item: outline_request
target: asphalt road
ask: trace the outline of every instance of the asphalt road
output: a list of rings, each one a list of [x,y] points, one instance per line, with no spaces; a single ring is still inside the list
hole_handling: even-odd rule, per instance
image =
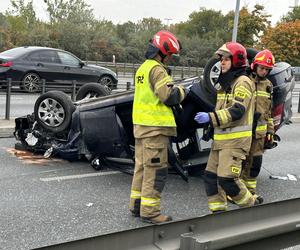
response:
[[[126,174],[114,171],[110,169],[101,172],[95,172],[87,162],[68,162],[58,159],[45,160],[40,156],[23,155],[13,150],[15,139],[0,139],[0,190],[3,190],[0,194],[0,249],[30,249],[62,242],[145,226],[138,218],[132,218],[128,211],[128,202],[130,190],[131,176]],[[284,127],[279,131],[282,141],[278,147],[266,153],[264,159],[263,168],[259,177],[258,191],[264,198],[266,203],[299,197],[300,183],[300,124],[294,124]],[[173,216],[177,220],[208,214],[207,201],[201,176],[195,177],[190,177],[189,183],[184,182],[178,175],[169,175],[162,201],[162,211]],[[298,181],[270,179],[269,174],[286,177],[288,173],[293,175]],[[230,209],[236,209],[233,205]]]

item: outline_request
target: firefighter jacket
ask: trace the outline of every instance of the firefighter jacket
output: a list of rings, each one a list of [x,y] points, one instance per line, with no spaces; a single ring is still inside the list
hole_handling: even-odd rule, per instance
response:
[[[255,90],[254,119],[253,128],[254,134],[253,136],[257,139],[265,137],[267,132],[273,134],[274,132],[274,127],[272,115],[272,99],[273,87],[271,82],[267,79],[262,79],[252,74],[250,77],[255,84]]]
[[[215,111],[209,113],[211,122],[214,128],[214,131],[212,149],[217,150],[228,148],[242,148],[244,151],[249,152],[252,139],[252,128],[254,108],[254,95],[255,87],[253,82],[246,75],[241,75],[235,79],[226,91],[221,87],[217,92],[217,99]]]
[[[133,106],[133,113],[132,115],[134,127],[134,134],[136,138],[142,138],[151,136],[155,136],[160,134],[168,136],[176,136],[176,125],[175,120],[171,106],[178,104],[185,98],[185,92],[183,88],[178,86],[174,86],[172,78],[168,74],[164,66],[154,59],[148,59],[138,69],[135,76],[135,90]]]

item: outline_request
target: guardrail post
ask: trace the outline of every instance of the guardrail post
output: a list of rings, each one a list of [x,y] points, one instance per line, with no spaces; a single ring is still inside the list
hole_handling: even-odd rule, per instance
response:
[[[76,99],[76,80],[73,80],[72,83],[72,92],[71,97],[72,101],[75,101]]]
[[[184,67],[182,65],[181,75],[181,79],[185,78],[184,77]]]
[[[126,68],[126,63],[125,61],[124,66],[123,76],[125,76]]]
[[[115,72],[117,76],[118,79],[118,68],[116,64],[115,67]]]
[[[126,90],[130,90],[130,88],[131,82],[126,82]]]
[[[42,93],[43,95],[46,91],[46,80],[44,79],[42,79]]]
[[[300,113],[300,91],[299,93],[298,106],[298,113]]]
[[[12,79],[10,78],[7,79],[7,84],[6,99],[6,106],[5,119],[8,120],[10,119],[10,109],[11,93]]]

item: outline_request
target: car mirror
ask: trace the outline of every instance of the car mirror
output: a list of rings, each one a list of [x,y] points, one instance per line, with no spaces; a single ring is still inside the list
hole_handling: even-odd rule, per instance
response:
[[[80,67],[82,67],[86,64],[85,63],[81,61],[82,62],[79,62]]]

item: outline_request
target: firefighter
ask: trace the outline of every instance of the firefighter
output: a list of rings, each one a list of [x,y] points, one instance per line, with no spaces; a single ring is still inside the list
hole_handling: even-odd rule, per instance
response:
[[[214,129],[212,146],[208,161],[204,175],[204,180],[206,191],[208,198],[208,206],[211,212],[219,212],[227,210],[227,194],[239,207],[249,207],[261,203],[260,196],[252,195],[240,178],[242,167],[242,161],[246,159],[246,155],[249,153],[252,137],[252,128],[254,105],[254,95],[255,87],[253,83],[245,73],[247,52],[241,44],[234,42],[227,42],[215,52],[220,57],[221,71],[218,81],[216,106],[214,112],[207,113],[203,112],[198,112],[195,117],[195,121],[201,124],[205,124],[209,123]]]
[[[171,107],[180,104],[186,95],[187,90],[179,86],[175,86],[171,77],[168,73],[165,65],[173,56],[178,54],[181,48],[180,42],[172,33],[162,30],[155,34],[153,38],[149,41],[148,48],[145,55],[146,60],[138,69],[135,76],[135,89],[132,119],[133,117],[135,144],[135,166],[130,198],[130,210],[133,216],[140,216],[143,221],[151,223],[160,223],[172,220],[171,216],[161,214],[160,208],[161,202],[161,194],[164,188],[168,171],[168,151],[169,137],[176,136],[176,128],[175,119]]]
[[[252,142],[249,154],[243,162],[242,178],[245,184],[252,194],[256,193],[257,178],[261,169],[263,152],[264,152],[264,146],[274,145],[273,144],[274,124],[271,112],[272,106],[272,97],[273,87],[271,82],[266,78],[273,67],[275,62],[273,55],[269,50],[265,49],[256,55],[250,67],[251,69],[250,78],[255,84],[255,102],[253,134]]]

